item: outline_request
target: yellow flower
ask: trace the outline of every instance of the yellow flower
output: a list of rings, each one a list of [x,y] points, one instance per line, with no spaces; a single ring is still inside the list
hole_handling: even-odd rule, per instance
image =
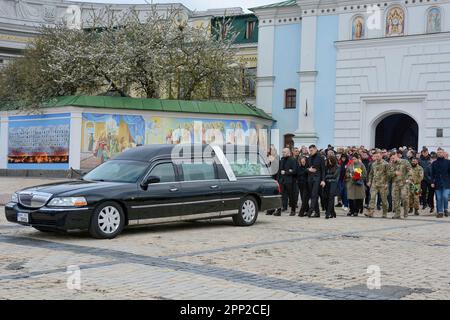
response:
[[[362,169],[360,168],[356,168],[355,171],[356,172],[360,174],[362,174]]]

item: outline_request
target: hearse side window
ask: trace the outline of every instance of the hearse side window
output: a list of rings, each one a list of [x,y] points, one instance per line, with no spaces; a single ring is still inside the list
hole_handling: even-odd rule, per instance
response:
[[[162,163],[157,165],[156,165],[151,171],[149,175],[151,176],[155,176],[160,178],[160,183],[176,182],[176,178],[173,165],[172,163]]]
[[[212,163],[207,163],[204,162],[200,163],[182,163],[181,165],[183,172],[184,177],[184,181],[191,181],[212,180],[216,179],[214,164]]]
[[[270,172],[268,167],[264,160],[260,155],[256,154],[251,154],[247,153],[238,155],[234,154],[226,155],[231,167],[236,177],[264,176],[269,176]]]

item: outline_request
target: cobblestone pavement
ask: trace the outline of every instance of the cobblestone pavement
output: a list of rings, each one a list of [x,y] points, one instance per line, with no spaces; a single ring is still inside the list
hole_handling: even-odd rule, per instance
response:
[[[257,224],[249,228],[234,227],[229,219],[128,229],[118,239],[101,241],[92,239],[86,234],[43,234],[31,228],[6,223],[3,211],[0,207],[0,299],[215,299],[450,299],[450,219],[440,220],[430,216],[413,217],[402,221],[345,217],[342,211],[336,220],[314,219],[283,216],[278,218],[261,215]],[[77,265],[81,270],[81,290],[67,289],[67,266]],[[371,264],[381,268],[381,290],[367,290],[368,268]]]
[[[249,228],[233,227],[231,219],[155,226],[125,230],[121,236],[113,240],[93,240],[86,233],[64,234],[45,234],[31,228],[7,223],[4,216],[4,208],[0,206],[0,299],[450,299],[450,219],[439,220],[425,213],[419,217],[411,217],[406,220],[374,219],[346,217],[344,212],[338,212],[338,219],[328,220],[282,216],[278,217],[260,215],[257,224]],[[0,192],[9,197],[11,191],[52,180],[0,178]],[[381,290],[367,289],[367,281],[371,274],[367,273],[368,266],[378,266],[381,271]],[[78,266],[81,271],[81,290],[68,290],[67,282],[71,275],[67,271],[69,266]]]

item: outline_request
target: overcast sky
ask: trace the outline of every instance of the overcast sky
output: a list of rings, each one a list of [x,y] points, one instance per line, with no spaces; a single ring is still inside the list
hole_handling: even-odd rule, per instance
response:
[[[221,1],[213,0],[154,0],[153,3],[182,3],[187,7],[192,10],[203,10],[213,8],[241,7],[245,10],[245,9],[272,3],[280,2],[283,0],[219,0]],[[115,3],[138,4],[147,3],[143,0],[73,0],[79,2],[92,2],[111,3]],[[149,4],[152,0],[148,0]]]

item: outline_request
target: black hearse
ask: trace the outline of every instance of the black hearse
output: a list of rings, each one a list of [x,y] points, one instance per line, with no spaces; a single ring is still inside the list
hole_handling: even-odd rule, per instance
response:
[[[254,224],[260,211],[282,207],[279,184],[272,179],[264,157],[251,148],[226,145],[222,147],[206,145],[152,145],[131,149],[100,165],[77,181],[49,184],[25,189],[14,193],[11,200],[5,207],[5,213],[8,221],[30,226],[42,232],[86,230],[95,238],[110,239],[120,234],[125,226],[228,217],[232,217],[235,225],[242,226],[250,226]]]

